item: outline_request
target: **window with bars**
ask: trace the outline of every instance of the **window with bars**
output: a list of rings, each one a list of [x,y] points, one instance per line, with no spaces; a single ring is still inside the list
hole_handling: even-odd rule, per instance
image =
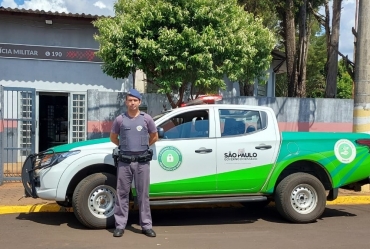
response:
[[[71,129],[72,127],[71,138],[71,142],[75,142],[82,141],[86,140],[86,95],[84,94],[72,94],[72,122]]]
[[[31,138],[32,134],[31,135],[32,129],[32,93],[30,92],[20,92],[20,102],[21,104],[20,109],[21,113],[19,114],[21,115],[20,120],[20,130],[21,128],[20,135],[20,148],[22,148],[21,152],[21,156],[28,156],[31,152],[32,142]]]

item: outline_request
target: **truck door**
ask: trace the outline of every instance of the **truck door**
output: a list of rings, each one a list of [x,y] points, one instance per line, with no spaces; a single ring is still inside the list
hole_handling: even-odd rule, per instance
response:
[[[277,127],[273,127],[274,122],[269,122],[267,112],[256,109],[241,109],[219,109],[216,115],[219,122],[219,129],[217,132],[217,146],[218,150],[217,157],[217,188],[218,192],[227,193],[233,193],[254,192],[259,190],[265,182],[272,168],[277,156],[279,143]]]
[[[188,110],[174,113],[156,126],[164,128],[164,138],[162,138],[153,145],[154,157],[151,163],[151,177],[150,196],[164,196],[185,194],[194,195],[208,193],[216,191],[216,146],[215,131],[214,112],[213,108],[206,107],[201,109]]]

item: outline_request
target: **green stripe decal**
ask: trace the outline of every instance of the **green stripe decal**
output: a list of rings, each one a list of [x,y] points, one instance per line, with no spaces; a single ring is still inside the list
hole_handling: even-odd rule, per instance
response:
[[[229,172],[222,173],[217,176],[217,189],[219,192],[228,193],[234,192],[235,193],[252,193],[257,192],[261,189],[267,178],[272,168],[273,164],[267,164],[269,165],[264,165],[256,167],[250,168]]]
[[[366,155],[363,155],[360,160],[361,161],[357,162],[352,168],[351,167],[348,173],[342,177],[341,178],[339,185],[343,185],[347,182],[348,182],[352,175],[354,175],[357,171],[358,173],[358,168],[361,167],[361,166],[365,160],[366,159]]]
[[[150,196],[175,196],[180,194],[178,193],[190,195],[206,194],[210,194],[215,192],[216,188],[216,175],[209,175],[205,176],[180,180],[171,181],[152,184],[150,186]]]
[[[69,151],[74,149],[78,147],[92,145],[111,142],[110,141],[110,138],[100,138],[102,139],[97,139],[87,140],[79,142],[76,142],[57,146],[50,148],[53,149],[56,153]]]
[[[151,184],[150,187],[150,196],[156,197],[161,196],[175,196],[180,194],[183,195],[216,194],[239,193],[254,193],[258,192],[265,182],[273,164],[256,167],[244,169],[240,170],[205,176],[180,180],[159,183]]]

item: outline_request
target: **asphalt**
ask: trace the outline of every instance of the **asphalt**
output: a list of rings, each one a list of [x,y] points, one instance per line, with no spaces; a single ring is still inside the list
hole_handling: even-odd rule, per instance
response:
[[[55,201],[51,201],[43,200],[38,198],[36,199],[29,197],[28,198],[24,197],[24,189],[22,183],[18,182],[7,182],[0,186],[0,214],[20,213],[43,212],[71,212],[74,210],[72,208],[68,208],[60,207]],[[366,185],[358,192],[350,190],[340,189],[338,198],[333,201],[327,201],[327,205],[345,205],[370,204],[370,185]],[[220,204],[216,206],[234,206],[239,204]],[[153,208],[164,208],[162,207],[155,207]],[[175,208],[172,205],[171,208]]]

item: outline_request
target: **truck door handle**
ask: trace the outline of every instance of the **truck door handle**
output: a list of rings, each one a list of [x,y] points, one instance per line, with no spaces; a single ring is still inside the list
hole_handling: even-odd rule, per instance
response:
[[[261,150],[271,149],[273,147],[270,145],[259,145],[261,146],[257,146],[254,148]]]
[[[195,150],[195,153],[199,153],[203,154],[212,152],[212,149],[201,148],[197,150]]]

